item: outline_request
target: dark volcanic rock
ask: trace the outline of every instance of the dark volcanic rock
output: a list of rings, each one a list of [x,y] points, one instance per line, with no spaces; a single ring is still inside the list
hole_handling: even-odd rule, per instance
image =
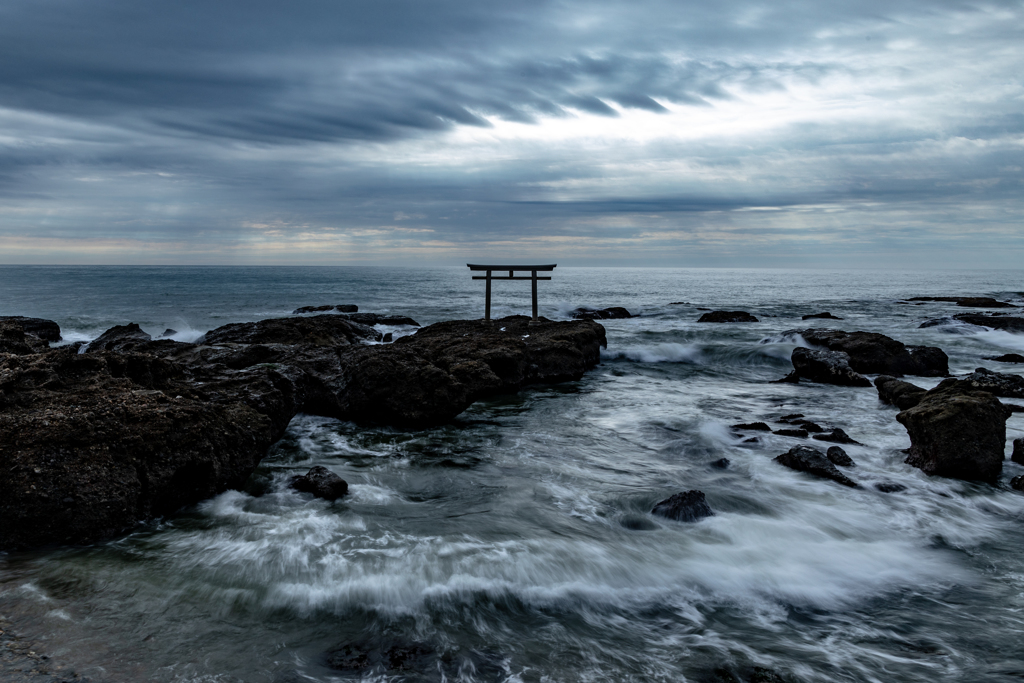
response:
[[[622,307],[611,307],[603,309],[593,309],[580,307],[571,312],[571,318],[579,320],[623,319],[633,317],[628,310]]]
[[[826,311],[821,313],[803,315],[802,318],[803,320],[814,319],[825,319],[842,320],[842,318],[837,317],[830,313]]]
[[[792,469],[808,473],[818,477],[827,478],[849,487],[860,487],[857,483],[842,474],[823,452],[814,448],[800,445],[794,447],[787,452],[774,458],[774,461]]]
[[[276,344],[335,347],[355,344],[365,340],[379,340],[381,334],[369,326],[340,315],[319,315],[310,317],[269,319],[255,322],[229,324],[208,332],[197,343],[208,345],[237,344]]]
[[[50,348],[48,342],[31,333],[27,332],[22,324],[18,320],[0,319],[0,354],[5,353],[20,355],[27,355],[45,352]]]
[[[876,378],[874,383],[877,389],[880,400],[884,403],[896,406],[901,410],[905,410],[917,405],[926,392],[926,390],[913,384],[885,375]]]
[[[977,390],[970,383],[948,378],[926,393],[915,407],[900,412],[895,418],[907,429],[912,443],[906,463],[919,468],[929,474],[963,479],[993,482],[1001,472],[1005,445],[1005,422],[1010,413],[991,393]]]
[[[1011,460],[1019,464],[1024,465],[1024,437],[1021,437],[1014,440],[1012,444],[1012,451]]]
[[[732,429],[742,430],[765,431],[771,431],[770,426],[763,422],[754,422],[752,423],[744,423],[731,425]]]
[[[178,333],[178,331],[171,328],[166,328],[165,330],[160,336],[164,338],[170,337]]]
[[[339,476],[322,466],[313,466],[306,475],[294,477],[290,483],[291,488],[303,492],[310,493],[317,497],[332,501],[347,494],[348,486],[347,482]]]
[[[858,373],[874,374],[932,376],[948,376],[948,357],[937,347],[907,346],[898,341],[881,334],[866,332],[848,332],[830,329],[808,329],[801,331],[789,331],[784,334],[799,334],[810,344],[821,346],[833,351],[840,351],[849,354],[849,366]]]
[[[657,503],[652,510],[652,513],[671,519],[684,522],[692,522],[702,518],[715,515],[706,501],[704,493],[698,490],[691,490],[675,494],[668,498]]]
[[[990,297],[955,297],[911,297],[908,301],[937,302],[946,302],[955,303],[959,306],[965,307],[988,308],[1004,308],[1017,307],[1012,304],[996,300]]]
[[[0,316],[0,326],[7,324],[17,325],[26,333],[48,342],[56,342],[62,339],[59,325],[55,322],[49,320],[22,316]]]
[[[1007,363],[1024,363],[1024,355],[1013,353],[1006,354],[996,357],[987,357],[983,359]]]
[[[821,441],[846,444],[863,445],[850,437],[845,431],[840,428],[833,428],[830,433],[822,434],[817,434],[812,437],[813,439]]]
[[[107,330],[90,343],[86,353],[94,353],[102,351],[127,351],[141,342],[151,341],[152,337],[141,329],[135,322],[127,325],[118,325]]]
[[[342,304],[340,305],[332,305],[306,306],[298,308],[293,311],[293,315],[309,313],[334,311],[344,313],[356,313],[358,310],[358,306],[350,304]]]
[[[803,429],[780,429],[772,432],[777,435],[800,438],[807,438],[809,434],[807,430]]]
[[[797,347],[793,351],[791,357],[796,375],[815,382],[846,386],[871,386],[869,380],[852,369],[849,364],[850,358],[846,352]]]
[[[744,311],[714,311],[704,314],[699,318],[697,322],[725,323],[740,322],[759,322],[756,317]]]
[[[411,318],[406,316],[390,315],[371,313],[355,313],[342,316],[347,319],[365,325],[371,326],[379,324],[390,325],[404,325],[417,327],[421,326],[418,322]]]
[[[954,318],[962,322],[996,329],[1020,332],[1024,332],[1024,318],[1019,317],[964,313],[955,315]]]
[[[968,384],[973,388],[991,393],[998,397],[1017,398],[1024,398],[1024,377],[1013,374],[996,373],[983,368],[977,368],[975,372],[957,379]]]
[[[855,466],[855,462],[850,457],[840,446],[832,446],[827,449],[826,456],[830,462],[838,466],[851,467]]]

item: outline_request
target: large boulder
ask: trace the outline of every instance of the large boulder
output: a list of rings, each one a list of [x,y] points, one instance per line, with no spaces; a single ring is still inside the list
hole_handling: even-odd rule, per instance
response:
[[[782,465],[795,470],[805,472],[814,476],[829,479],[846,486],[858,488],[859,484],[849,478],[837,469],[835,465],[823,452],[815,448],[799,445],[776,457],[774,461]]]
[[[692,522],[702,518],[715,515],[705,499],[705,494],[697,489],[683,492],[677,493],[657,503],[651,513],[678,521],[687,522]]]
[[[10,324],[21,328],[24,332],[44,341],[51,342],[56,342],[61,340],[61,333],[59,325],[56,322],[44,319],[21,316],[0,316],[0,326]]]
[[[884,403],[895,406],[903,410],[915,407],[926,392],[926,390],[911,383],[885,375],[881,375],[875,379],[874,384],[877,389],[879,398]]]
[[[697,322],[723,323],[746,322],[759,322],[757,318],[749,313],[744,311],[712,311],[701,315]]]
[[[845,386],[871,386],[870,381],[866,378],[853,370],[850,366],[850,357],[846,352],[798,347],[793,350],[791,357],[795,372],[798,377],[817,382]]]
[[[572,319],[583,320],[625,319],[633,317],[631,313],[626,309],[622,307],[610,307],[602,309],[595,309],[580,307],[571,312],[570,316]]]
[[[784,333],[788,335],[800,334],[809,344],[847,353],[850,359],[849,364],[854,371],[865,374],[885,374],[893,376],[911,375],[936,377],[948,376],[948,356],[938,347],[908,346],[882,334],[867,332],[849,332],[832,329],[808,329],[800,331],[794,330]]]
[[[973,388],[989,392],[996,396],[1010,398],[1024,398],[1024,378],[1019,375],[993,372],[983,368],[977,368],[975,372],[957,379],[968,384]]]
[[[896,418],[907,430],[911,443],[906,463],[919,468],[928,474],[970,480],[994,482],[1001,472],[1005,446],[1005,423],[1011,412],[991,393],[977,390],[969,383],[949,378],[924,394],[916,405],[897,414]]]
[[[90,342],[86,352],[113,351],[124,351],[133,349],[140,342],[147,342],[152,340],[152,336],[142,330],[138,324],[134,323],[115,326],[107,330],[94,340]]]
[[[0,354],[5,353],[19,355],[25,355],[46,352],[50,347],[47,341],[28,331],[20,321],[9,318],[0,319]]]

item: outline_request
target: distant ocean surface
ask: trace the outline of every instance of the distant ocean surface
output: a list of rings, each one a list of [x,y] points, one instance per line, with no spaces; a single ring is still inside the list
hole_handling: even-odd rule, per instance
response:
[[[987,295],[1024,305],[1024,271],[840,271],[724,269],[557,268],[539,287],[541,315],[564,320],[575,307],[623,306],[640,317],[605,322],[609,343],[601,364],[578,382],[543,386],[477,403],[450,425],[416,432],[299,415],[260,467],[247,491],[231,491],[103,545],[0,555],[0,614],[10,616],[25,635],[46,642],[49,654],[94,681],[236,681],[282,683],[349,680],[329,666],[330,653],[367,643],[404,643],[411,655],[402,681],[707,681],[717,667],[769,666],[793,681],[1021,681],[1024,676],[1024,498],[1005,484],[1024,469],[1008,460],[998,487],[930,477],[903,463],[909,439],[874,389],[769,383],[790,371],[794,329],[824,327],[881,332],[909,344],[940,346],[956,375],[981,367],[1020,374],[1024,368],[982,359],[1024,349],[1024,336],[955,323],[919,328],[920,322],[972,310],[945,303],[901,304],[908,296]],[[68,342],[91,339],[113,325],[134,322],[155,336],[170,327],[181,342],[228,323],[284,316],[303,305],[356,303],[361,311],[407,315],[423,323],[483,316],[483,285],[462,268],[134,267],[0,266],[0,313],[56,320]],[[781,467],[771,459],[804,440],[764,433],[754,444],[728,426],[762,420],[774,426],[789,412],[844,430],[865,445],[844,447],[857,464],[846,472],[866,487],[854,490]],[[351,495],[333,504],[290,491],[287,480],[321,464],[349,481]],[[716,516],[686,525],[650,515],[656,501],[689,488],[703,491]],[[497,282],[493,317],[530,311],[529,282]],[[758,324],[697,324],[701,308],[750,311]],[[1007,439],[1024,436],[1024,413],[1007,420]],[[873,489],[881,481],[907,488],[888,495]],[[800,320],[824,310],[844,320]],[[938,379],[907,378],[928,388]]]

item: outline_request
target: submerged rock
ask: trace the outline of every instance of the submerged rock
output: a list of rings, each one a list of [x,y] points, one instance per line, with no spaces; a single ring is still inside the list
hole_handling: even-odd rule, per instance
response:
[[[986,357],[983,359],[1000,362],[1009,363],[1024,363],[1024,355],[1012,353],[1011,353],[996,357]]]
[[[890,482],[879,482],[874,485],[875,490],[885,493],[892,493],[905,491],[907,487],[901,484]]]
[[[911,297],[908,301],[935,302],[946,302],[955,303],[959,306],[965,307],[988,308],[1008,308],[1016,306],[1007,302],[1002,302],[990,297],[973,297],[951,296],[949,297]]]
[[[794,366],[794,371],[798,377],[808,379],[815,382],[844,386],[870,386],[870,381],[865,377],[854,371],[850,366],[850,356],[845,352],[798,347],[793,350],[791,358]]]
[[[801,445],[794,447],[785,453],[774,458],[775,462],[792,469],[810,474],[818,477],[830,479],[846,486],[857,488],[858,484],[840,472],[824,453],[817,449]]]
[[[697,322],[725,323],[742,322],[759,322],[756,317],[744,311],[713,311],[702,315]]]
[[[832,446],[827,449],[826,456],[830,462],[838,466],[849,467],[855,466],[855,463],[849,455],[839,446]]]
[[[798,438],[807,438],[809,434],[807,430],[803,429],[778,429],[773,432],[774,434],[779,435]]]
[[[873,374],[932,376],[948,376],[948,356],[938,347],[908,346],[882,334],[866,332],[849,332],[831,329],[787,330],[786,335],[801,335],[808,343],[835,351],[846,352],[849,356],[849,366],[858,373]]]
[[[727,469],[731,462],[726,458],[722,458],[709,463],[713,468],[720,469]]]
[[[884,403],[895,406],[902,410],[908,409],[916,405],[925,394],[926,390],[913,384],[885,375],[876,378],[874,383],[877,389],[880,400]]]
[[[316,497],[333,501],[347,494],[348,490],[348,483],[339,476],[322,466],[313,466],[306,475],[294,477],[290,483],[290,487],[301,492],[310,493]]]
[[[702,518],[715,515],[705,499],[705,494],[698,490],[691,490],[675,494],[668,498],[657,503],[651,513],[671,519],[684,522],[692,522]]]
[[[1011,488],[1015,490],[1024,492],[1024,476],[1018,476],[1012,478],[1009,483]]]
[[[994,482],[1001,472],[1005,445],[1005,422],[1011,413],[991,393],[978,390],[966,382],[949,378],[925,394],[916,406],[900,412],[895,418],[907,429],[911,443],[906,463],[919,468],[929,474],[969,480]]]
[[[803,315],[802,318],[803,320],[814,319],[825,319],[842,320],[842,318],[837,317],[827,311],[820,313]]]
[[[570,315],[571,319],[583,320],[625,319],[633,317],[628,310],[622,307],[612,307],[601,309],[594,309],[582,307],[574,310]]]
[[[859,445],[863,445],[853,439],[841,428],[833,428],[829,433],[817,434],[812,437],[813,439],[821,441],[846,444]]]
[[[1000,397],[1015,398],[1024,398],[1024,377],[1013,374],[998,373],[982,368],[977,368],[975,372],[957,379],[968,384],[973,388],[988,392]]]
[[[305,306],[295,309],[292,313],[295,315],[308,313],[334,311],[344,313],[356,313],[358,310],[358,306],[350,304],[342,304],[338,305]]]

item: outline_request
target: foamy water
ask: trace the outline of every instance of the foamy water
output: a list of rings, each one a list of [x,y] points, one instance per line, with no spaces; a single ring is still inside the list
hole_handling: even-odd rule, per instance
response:
[[[981,359],[1021,348],[1023,336],[954,324],[919,329],[920,322],[964,310],[946,304],[897,305],[899,296],[967,294],[1011,296],[1020,274],[868,275],[757,271],[556,271],[544,313],[564,319],[575,306],[623,305],[642,317],[605,323],[610,341],[600,366],[581,380],[477,403],[450,425],[423,431],[370,428],[313,416],[298,416],[244,491],[230,491],[116,541],[92,547],[0,556],[0,609],[51,644],[54,654],[99,680],[230,681],[345,680],[327,666],[327,651],[372,635],[426,643],[446,662],[401,680],[528,681],[700,681],[718,666],[767,665],[798,681],[1014,681],[1024,672],[1020,643],[1024,622],[1024,497],[1004,484],[1024,468],[1008,462],[998,487],[929,477],[903,463],[906,433],[872,389],[769,383],[790,371],[789,354],[805,340],[783,332],[811,327],[862,329],[944,348],[956,373],[980,367],[1019,373],[1021,368]],[[340,273],[270,269],[261,273],[264,301],[246,292],[247,275],[216,271],[221,295],[156,313],[159,285],[132,307],[120,301],[119,318],[84,304],[66,319],[47,311],[45,298],[9,313],[49,316],[88,338],[114,323],[135,322],[157,335],[166,325],[196,336],[224,322],[280,315],[307,303],[358,303],[362,310],[407,314],[423,322],[479,315],[480,293],[461,270],[413,271],[404,285],[375,273]],[[771,459],[797,443],[828,444],[729,428],[734,423],[776,420],[789,412],[844,430],[864,445],[843,446],[857,464],[845,472],[864,486],[853,490],[780,467]],[[286,481],[314,465],[325,465],[349,481],[351,495],[332,504],[289,490]],[[688,488],[703,490],[716,515],[689,525],[650,515],[656,501]],[[699,307],[749,310],[761,320],[751,324],[698,324]],[[201,276],[160,271],[171,292],[204,285]],[[496,309],[522,313],[529,291],[501,291]],[[1024,435],[1024,416],[1017,412],[1007,423],[1008,438]],[[826,309],[845,320],[799,320]],[[887,494],[874,488],[880,482],[901,484],[906,490]],[[938,379],[909,378],[928,388]]]

